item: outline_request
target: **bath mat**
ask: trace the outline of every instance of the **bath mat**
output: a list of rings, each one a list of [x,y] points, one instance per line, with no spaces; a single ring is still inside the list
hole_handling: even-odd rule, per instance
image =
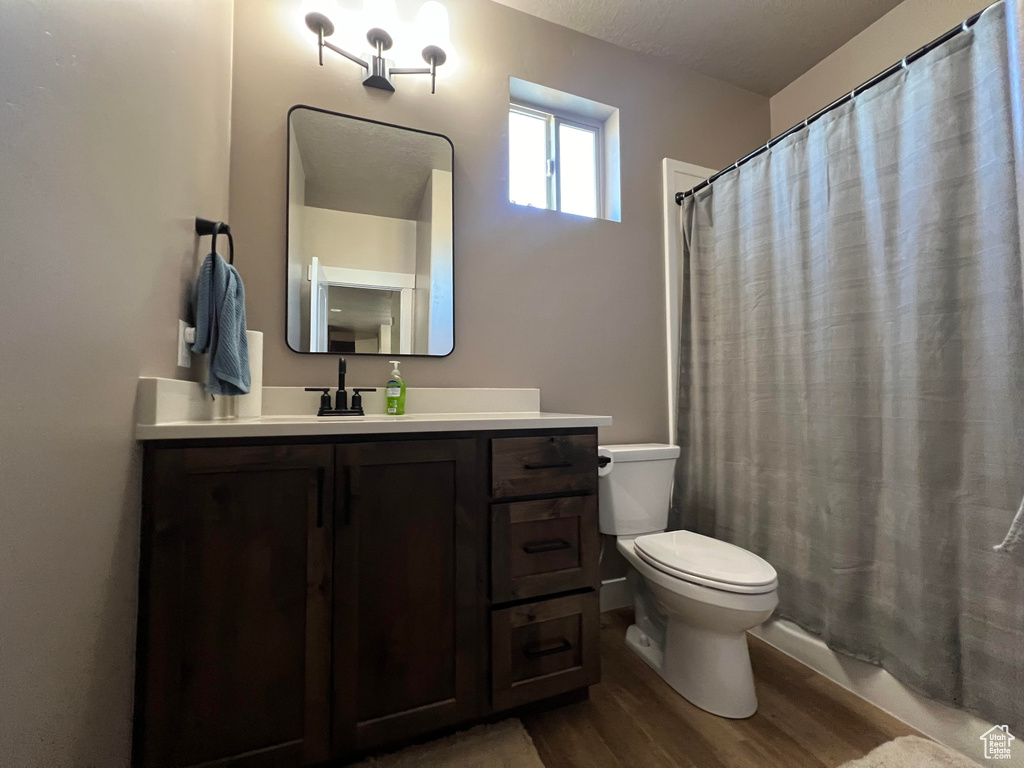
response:
[[[356,768],[545,768],[530,737],[519,719],[509,719],[496,724],[482,725],[425,744],[413,746],[392,754],[373,757],[358,764]]]
[[[977,764],[958,753],[933,741],[914,736],[904,736],[882,744],[864,757],[843,764],[840,768],[977,768]]]

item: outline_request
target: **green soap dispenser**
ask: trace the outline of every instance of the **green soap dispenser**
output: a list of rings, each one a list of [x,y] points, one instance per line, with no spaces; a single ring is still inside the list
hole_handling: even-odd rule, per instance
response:
[[[386,386],[386,414],[391,415],[403,415],[405,412],[406,390],[406,385],[400,374],[399,367],[399,361],[388,361],[394,365],[391,377]]]

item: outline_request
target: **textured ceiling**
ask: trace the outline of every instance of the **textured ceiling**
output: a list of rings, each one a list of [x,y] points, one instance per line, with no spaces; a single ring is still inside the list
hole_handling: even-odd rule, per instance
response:
[[[767,96],[772,96],[901,2],[896,0],[495,0],[500,3],[560,25],[641,53],[664,57],[684,67]]]
[[[452,171],[452,147],[444,138],[308,109],[297,109],[292,113],[291,121],[306,178],[305,204],[314,207],[396,218],[416,220],[425,185],[432,169]]]

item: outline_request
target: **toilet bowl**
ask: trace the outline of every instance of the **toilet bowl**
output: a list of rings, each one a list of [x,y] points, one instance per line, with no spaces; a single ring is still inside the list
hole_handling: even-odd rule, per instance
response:
[[[598,453],[610,459],[602,469],[599,490],[601,532],[616,536],[616,546],[633,568],[630,578],[636,612],[635,622],[627,631],[626,644],[643,659],[672,687],[694,705],[719,716],[738,719],[752,716],[758,707],[745,633],[769,617],[777,604],[777,575],[771,565],[758,556],[732,544],[687,531],[665,531],[677,446],[650,445],[602,446]]]
[[[745,632],[769,618],[778,603],[775,578],[759,592],[732,592],[724,582],[718,587],[692,582],[652,565],[636,550],[636,538],[619,538],[616,547],[644,580],[633,589],[647,589],[665,620],[664,636],[660,643],[646,633],[640,624],[633,625],[627,633],[627,644],[655,669],[675,690],[696,706],[723,717],[739,719],[753,715],[758,707]],[[718,544],[726,543],[694,534],[689,535]],[[741,553],[756,557],[742,549],[735,547]]]

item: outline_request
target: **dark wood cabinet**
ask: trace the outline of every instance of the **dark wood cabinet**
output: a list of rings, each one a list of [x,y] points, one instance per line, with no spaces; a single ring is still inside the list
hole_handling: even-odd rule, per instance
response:
[[[147,443],[145,456],[134,763],[145,768],[302,766],[350,757],[448,729],[592,684],[598,680],[596,430],[577,430],[297,439],[281,445],[269,439]]]
[[[331,588],[331,521],[327,509],[332,491],[333,451],[328,445],[173,449],[154,451],[148,463],[143,551],[139,659],[143,685],[137,705],[146,726],[136,732],[135,761],[148,766],[199,766],[237,757],[236,765],[301,765],[328,757]]]
[[[477,512],[477,477],[474,440],[454,439],[353,444],[338,447],[335,546],[335,575],[333,732],[336,752],[361,750],[471,719],[480,709],[477,670],[479,663],[479,531],[486,522]]]

